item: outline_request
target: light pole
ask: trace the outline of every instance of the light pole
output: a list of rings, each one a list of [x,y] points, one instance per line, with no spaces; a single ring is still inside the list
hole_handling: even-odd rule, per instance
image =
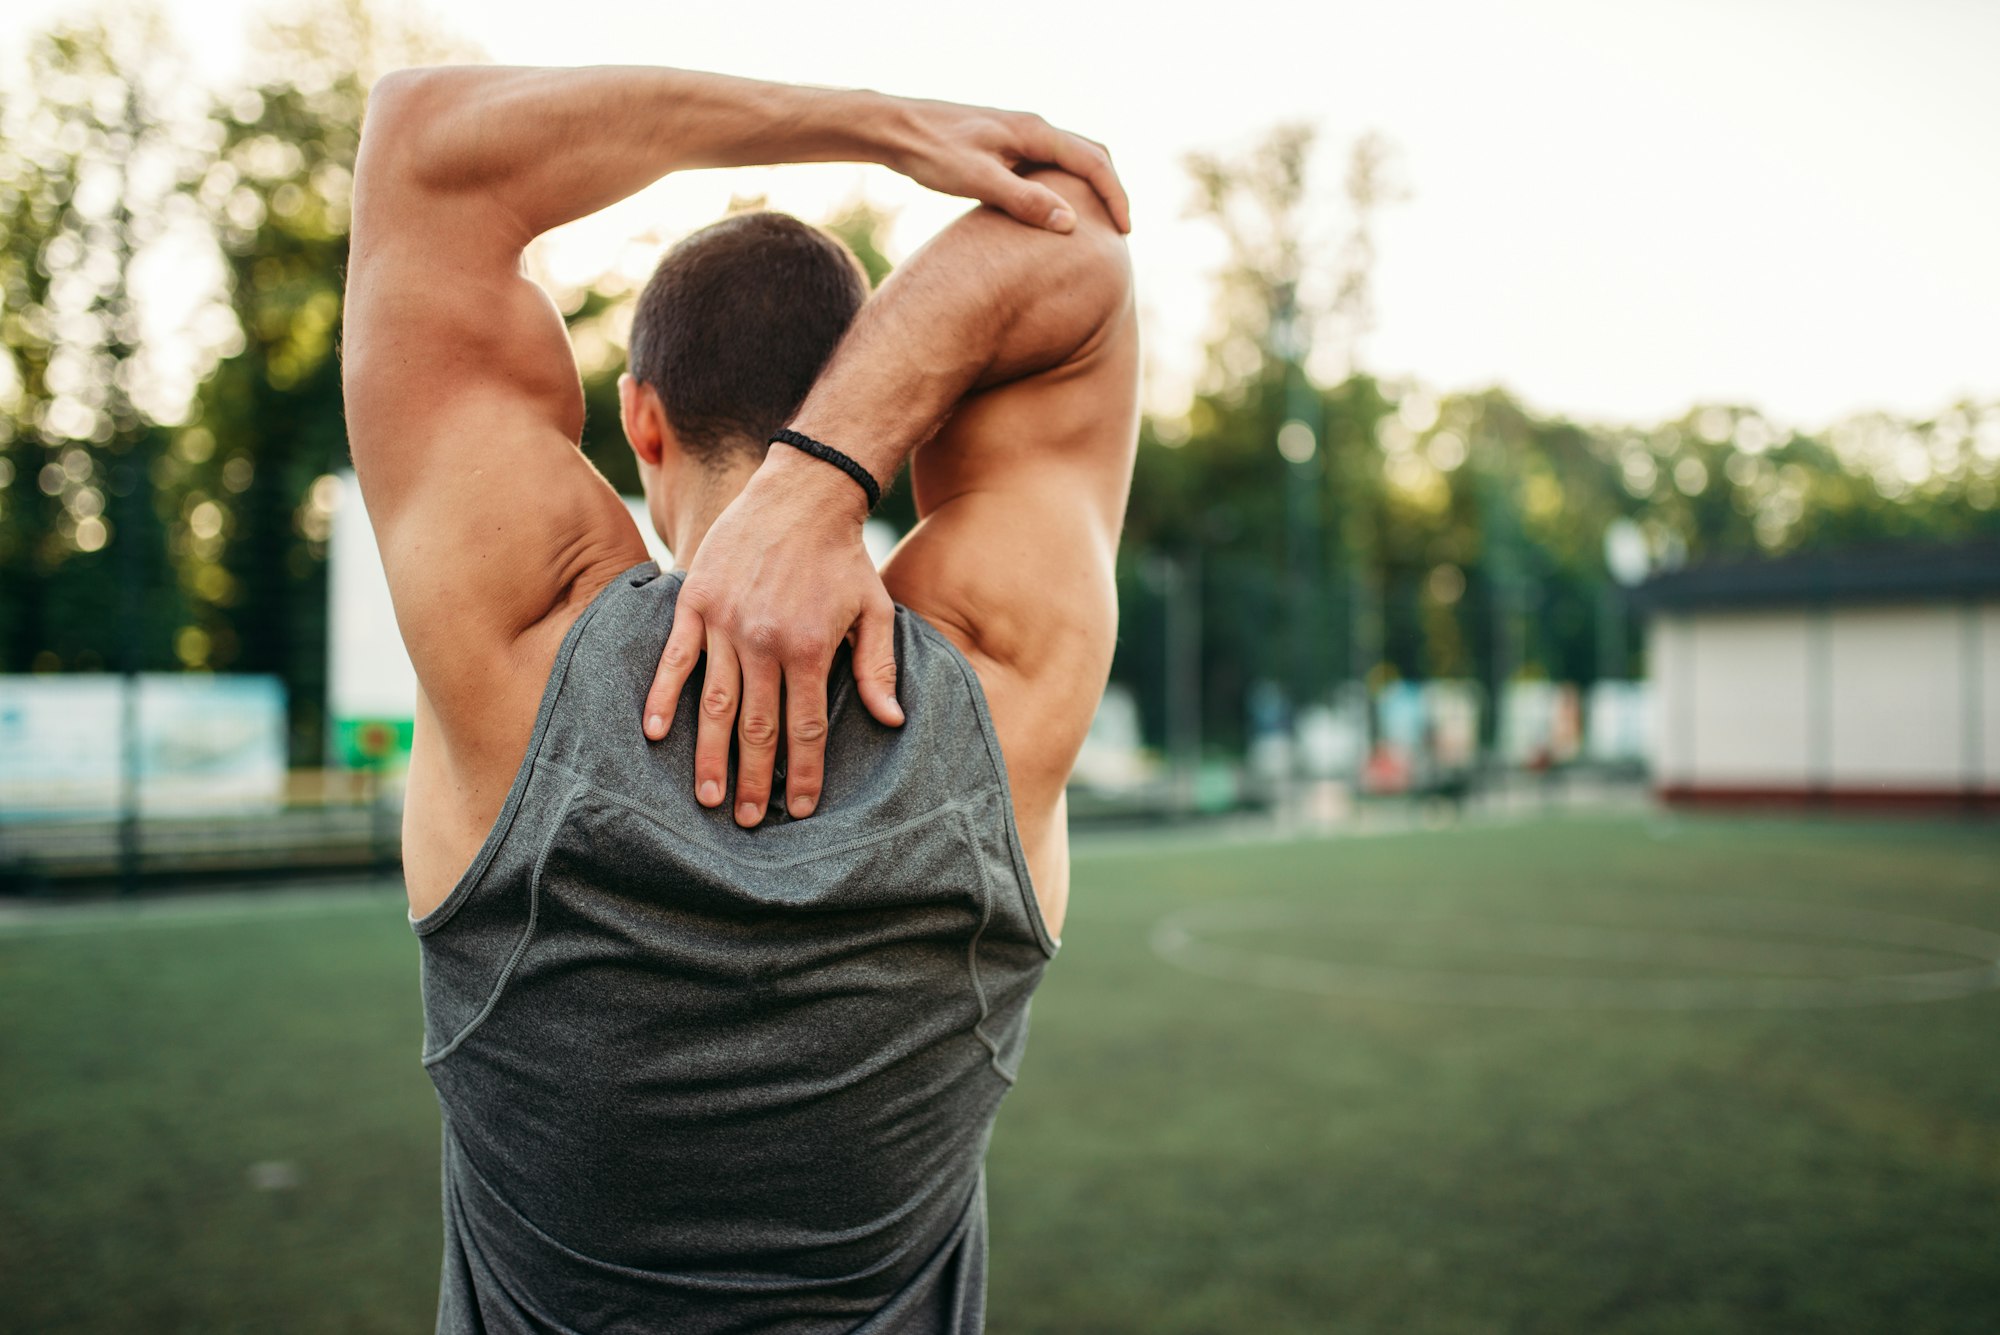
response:
[[[1148,558],[1147,575],[1160,592],[1163,608],[1164,691],[1166,735],[1174,807],[1180,812],[1192,811],[1198,804],[1201,739],[1201,657],[1203,573],[1201,548],[1194,546],[1183,559],[1158,552]]]
[[[1318,566],[1320,542],[1320,480],[1324,471],[1319,446],[1323,423],[1322,405],[1303,368],[1308,342],[1304,321],[1298,308],[1295,284],[1281,284],[1273,324],[1274,349],[1283,361],[1285,418],[1276,435],[1276,447],[1286,463],[1286,558],[1288,593],[1288,696],[1291,750],[1290,778],[1296,783],[1301,776],[1303,758],[1299,742],[1299,716],[1317,687],[1313,647],[1320,628],[1314,574]]]
[[[1603,556],[1610,580],[1600,585],[1600,594],[1597,675],[1600,681],[1623,676],[1627,670],[1627,638],[1625,632],[1625,592],[1643,581],[1649,572],[1652,560],[1646,535],[1637,523],[1628,517],[1621,516],[1612,520],[1606,527],[1603,538]]]

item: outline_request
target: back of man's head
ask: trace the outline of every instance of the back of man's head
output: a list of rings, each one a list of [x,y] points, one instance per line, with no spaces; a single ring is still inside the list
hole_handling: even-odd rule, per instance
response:
[[[779,212],[738,213],[685,237],[664,256],[637,303],[631,331],[630,372],[657,392],[683,451],[714,466],[762,454],[771,435],[793,415],[869,293],[868,278],[851,250],[831,235]]]

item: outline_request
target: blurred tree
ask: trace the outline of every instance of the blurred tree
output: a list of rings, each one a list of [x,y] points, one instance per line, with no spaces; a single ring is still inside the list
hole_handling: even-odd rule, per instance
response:
[[[1332,342],[1344,365],[1336,379],[1350,378],[1361,370],[1361,344],[1375,324],[1373,277],[1376,264],[1375,230],[1380,209],[1408,198],[1408,190],[1394,178],[1394,151],[1387,137],[1372,129],[1359,135],[1350,148],[1343,188],[1351,225],[1342,242],[1335,267],[1336,285],[1327,309],[1335,336]]]
[[[1273,360],[1284,360],[1293,331],[1279,327],[1287,312],[1299,312],[1307,328],[1326,313],[1324,285],[1307,284],[1308,218],[1307,171],[1317,132],[1307,123],[1278,125],[1244,154],[1191,153],[1183,160],[1196,188],[1192,214],[1213,223],[1228,245],[1228,259],[1218,275],[1215,324],[1208,350],[1208,390],[1224,392],[1255,386]]]
[[[171,543],[178,575],[194,612],[181,646],[186,664],[281,676],[290,687],[290,753],[294,765],[322,764],[326,754],[326,543],[339,493],[329,477],[347,460],[337,353],[353,168],[369,85],[397,66],[476,58],[476,53],[404,12],[353,0],[323,0],[264,20],[252,31],[252,67],[245,86],[218,100],[219,151],[198,184],[197,195],[214,228],[226,263],[226,291],[234,327],[228,354],[201,387],[193,420],[178,436],[161,481],[179,511]]]
[[[1330,653],[1318,661],[1319,679],[1462,676],[1496,692],[1517,676],[1579,681],[1640,668],[1639,624],[1624,613],[1604,569],[1603,534],[1615,518],[1639,521],[1659,562],[1894,539],[1947,538],[2000,531],[2000,405],[1958,404],[1929,422],[1863,415],[1815,437],[1782,430],[1745,406],[1705,406],[1655,428],[1597,427],[1532,414],[1500,388],[1437,397],[1414,385],[1382,385],[1360,369],[1360,343],[1374,321],[1369,280],[1377,210],[1402,196],[1385,143],[1365,135],[1351,147],[1345,184],[1350,228],[1337,246],[1314,241],[1309,223],[1311,130],[1286,125],[1245,154],[1191,157],[1196,214],[1215,223],[1228,247],[1206,373],[1184,419],[1150,420],[1142,431],[1120,586],[1126,621],[1113,676],[1136,691],[1149,737],[1164,737],[1166,677],[1161,585],[1152,554],[1200,555],[1204,596],[1204,737],[1239,742],[1253,682],[1284,678],[1286,470],[1272,446],[1279,424],[1297,409],[1285,365],[1300,352],[1297,328],[1318,332],[1319,366],[1345,378],[1318,394],[1327,565],[1316,612]]]
[[[0,669],[141,669],[172,663],[167,643],[175,606],[160,594],[160,517],[147,499],[146,481],[163,448],[159,424],[178,415],[192,377],[205,370],[198,342],[145,308],[139,286],[171,287],[170,267],[185,257],[195,210],[182,191],[212,148],[197,95],[158,11],[135,6],[110,19],[65,20],[30,40],[27,84],[6,102],[0,146],[0,289],[5,298],[0,395]]]
[[[1327,519],[1317,494],[1305,498],[1275,442],[1296,401],[1304,345],[1326,311],[1326,287],[1310,267],[1308,165],[1317,135],[1306,123],[1281,124],[1241,154],[1191,153],[1184,162],[1195,187],[1191,213],[1214,224],[1227,245],[1227,259],[1217,278],[1214,319],[1200,392],[1190,410],[1187,437],[1149,432],[1142,437],[1131,508],[1137,540],[1127,545],[1121,601],[1126,605],[1166,597],[1199,598],[1208,609],[1198,650],[1203,736],[1227,746],[1241,742],[1248,692],[1259,683],[1311,677],[1317,644],[1300,623],[1301,528],[1323,529]],[[1122,635],[1118,670],[1137,690],[1149,733],[1165,728],[1167,676],[1160,634]],[[1156,550],[1192,570],[1191,552],[1203,553],[1198,576],[1164,586],[1141,577]],[[1164,628],[1164,608],[1150,618]]]
[[[821,223],[822,227],[845,243],[857,256],[866,272],[871,288],[878,287],[894,267],[886,252],[889,231],[895,220],[895,211],[882,208],[864,196],[857,196]]]
[[[1203,736],[1227,745],[1241,739],[1249,690],[1259,681],[1286,681],[1295,703],[1315,703],[1372,654],[1379,589],[1374,558],[1382,492],[1374,438],[1377,421],[1389,406],[1375,382],[1353,370],[1368,323],[1374,212],[1399,196],[1389,179],[1387,143],[1372,134],[1355,142],[1347,175],[1350,234],[1340,247],[1319,239],[1308,174],[1316,135],[1310,126],[1287,123],[1239,154],[1193,154],[1185,161],[1196,191],[1192,212],[1217,226],[1229,256],[1218,276],[1215,322],[1201,385],[1185,422],[1154,423],[1143,433],[1130,510],[1125,602],[1135,604],[1149,596],[1137,573],[1153,550],[1182,559],[1201,551]],[[1122,636],[1118,673],[1138,690],[1149,729],[1165,716],[1165,671],[1150,636]],[[1316,343],[1348,372],[1344,383],[1328,392],[1306,377]],[[1280,428],[1291,419],[1306,428],[1293,459],[1279,452]]]
[[[581,447],[584,454],[622,496],[637,497],[642,491],[637,465],[623,432],[617,388],[618,377],[625,371],[631,313],[638,294],[616,278],[606,276],[594,286],[564,297],[565,316],[577,356],[586,405]]]

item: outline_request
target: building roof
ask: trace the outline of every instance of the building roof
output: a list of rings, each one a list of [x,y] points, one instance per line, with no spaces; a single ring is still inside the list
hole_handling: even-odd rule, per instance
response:
[[[1649,611],[1845,603],[1886,603],[2000,597],[2000,541],[1988,539],[1950,544],[1898,545],[1803,553],[1777,558],[1755,558],[1709,561],[1657,575],[1634,590],[1634,602]]]

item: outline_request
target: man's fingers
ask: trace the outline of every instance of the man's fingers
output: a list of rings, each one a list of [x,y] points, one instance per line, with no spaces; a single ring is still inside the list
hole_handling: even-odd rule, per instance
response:
[[[762,820],[769,801],[779,733],[780,699],[780,674],[776,661],[753,654],[741,660],[743,691],[737,724],[738,746],[734,816],[739,825],[750,828]]]
[[[1020,222],[1062,233],[1073,231],[1076,223],[1075,215],[1061,196],[1044,186],[1019,176],[996,165],[993,183],[986,195],[986,201],[999,207]]]
[[[707,636],[707,657],[698,713],[699,724],[695,758],[696,796],[702,805],[713,808],[723,802],[727,787],[728,755],[737,714],[741,684],[737,656],[727,639],[713,632]]]
[[[828,730],[826,684],[829,663],[799,661],[787,668],[784,689],[784,709],[786,721],[786,807],[793,818],[805,818],[817,808],[822,789],[825,744]]]
[[[1087,181],[1102,199],[1121,233],[1129,233],[1131,229],[1129,198],[1117,176],[1108,152],[1103,146],[1077,135],[1060,132],[1055,136],[1055,165]]]
[[[704,639],[704,627],[700,614],[683,603],[678,607],[670,636],[664,649],[642,711],[642,725],[645,736],[654,741],[664,740],[671,728],[682,692],[700,658]]]
[[[863,612],[857,627],[852,664],[859,695],[871,715],[886,726],[900,726],[904,721],[904,714],[896,696],[897,670],[894,649],[894,605],[885,595]]]

